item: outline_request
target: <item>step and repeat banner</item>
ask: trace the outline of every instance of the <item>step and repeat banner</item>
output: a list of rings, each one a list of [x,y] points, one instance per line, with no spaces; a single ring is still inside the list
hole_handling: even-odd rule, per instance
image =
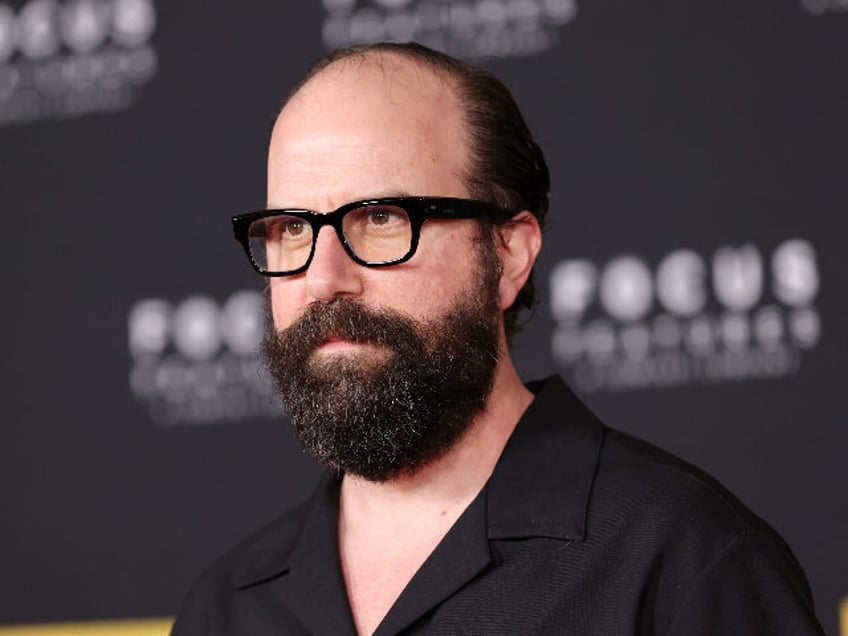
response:
[[[173,616],[194,577],[213,557],[308,494],[319,471],[297,447],[254,353],[262,328],[263,285],[231,237],[229,216],[264,206],[266,144],[277,109],[312,59],[335,47],[382,39],[416,40],[486,66],[509,84],[548,158],[553,180],[551,220],[538,272],[542,301],[514,349],[526,379],[560,372],[608,424],[652,441],[713,473],[786,537],[809,574],[821,620],[830,634],[840,633],[840,605],[848,594],[848,436],[844,401],[848,362],[848,2],[844,0],[672,0],[305,0],[298,2],[233,3],[221,0],[0,0],[0,200],[3,222],[3,424],[1,432],[0,626]]]

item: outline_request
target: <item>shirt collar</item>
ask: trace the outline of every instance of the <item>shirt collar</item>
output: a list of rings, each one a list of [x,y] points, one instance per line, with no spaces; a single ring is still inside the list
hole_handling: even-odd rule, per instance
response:
[[[299,554],[320,551],[338,556],[336,533],[338,514],[338,496],[340,480],[327,473],[323,473],[311,498],[249,539],[249,547],[243,551],[234,582],[235,587],[242,589],[267,581],[290,570],[292,562],[297,561]],[[301,522],[292,523],[292,516]]]
[[[571,391],[560,377],[554,376],[544,381],[527,385],[536,395],[509,440],[486,487],[469,507],[468,514],[479,520],[478,507],[486,505],[486,531],[488,540],[530,537],[547,537],[568,540],[583,540],[589,496],[599,458],[604,432],[604,426]],[[244,588],[267,581],[291,569],[301,560],[321,555],[320,565],[312,561],[302,564],[314,573],[316,566],[332,581],[332,597],[344,595],[344,583],[339,579],[337,533],[339,480],[325,475],[319,484],[317,493],[307,510],[299,536],[291,548],[283,549],[272,525],[251,551],[236,578],[235,586]],[[289,536],[285,542],[291,546]]]
[[[316,494],[308,504],[306,510],[295,517],[301,519],[300,528],[287,516],[268,528],[241,561],[234,582],[238,590],[260,589],[286,606],[311,633],[356,634],[341,570],[337,539],[339,480],[325,473],[319,483]],[[295,537],[292,533],[293,528],[298,533]]]
[[[584,538],[589,497],[599,459],[604,433],[604,426],[573,393],[558,375],[544,381],[527,386],[537,394],[507,444],[487,486],[488,520],[488,535],[490,539],[533,537],[546,537],[580,541]]]

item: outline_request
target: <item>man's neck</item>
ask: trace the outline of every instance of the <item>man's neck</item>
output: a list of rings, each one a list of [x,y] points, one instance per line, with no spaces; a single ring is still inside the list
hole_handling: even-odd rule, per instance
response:
[[[412,474],[405,474],[384,482],[377,483],[346,475],[343,479],[341,491],[340,510],[345,522],[356,524],[358,520],[373,520],[376,516],[418,513],[461,505],[463,510],[473,500],[490,476],[509,438],[523,413],[532,401],[533,395],[522,383],[510,359],[507,354],[498,367],[493,388],[484,411],[478,415],[464,435],[444,454]]]
[[[449,451],[413,474],[380,483],[344,476],[341,486],[338,532],[341,564],[357,632],[361,634],[372,633],[408,582],[483,487],[492,473],[509,438],[523,413],[532,401],[532,393],[524,387],[509,357],[505,355],[497,370],[494,385],[485,409]]]
[[[489,479],[521,415],[533,400],[533,395],[524,387],[508,355],[504,355],[495,376],[495,381],[485,409],[475,420],[469,429],[446,453],[413,474],[378,483],[347,476],[343,477],[339,502],[339,549],[343,574],[357,633],[372,634],[414,575]]]

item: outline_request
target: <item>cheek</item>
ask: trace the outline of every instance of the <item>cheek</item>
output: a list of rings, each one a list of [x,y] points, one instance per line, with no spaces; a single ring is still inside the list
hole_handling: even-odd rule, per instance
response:
[[[269,285],[271,309],[275,327],[279,330],[290,326],[302,312],[305,307],[305,297],[303,291],[303,285],[297,285],[296,281],[279,278],[272,278]]]
[[[364,268],[357,273],[361,284],[360,291],[349,297],[373,308],[384,307],[398,311],[419,320],[441,315],[455,304],[460,296],[468,294],[479,278],[476,246],[471,237],[473,226],[459,222],[451,222],[429,228],[426,237],[423,233],[418,253],[409,261],[396,267],[380,268]],[[311,300],[304,276],[286,278],[271,278],[269,284],[272,314],[277,330],[288,327],[299,318]]]
[[[477,275],[474,245],[469,242],[468,238],[455,233],[444,236],[444,240],[430,245],[430,249],[425,253],[421,253],[421,259],[410,261],[410,267],[398,272],[399,276],[396,287],[403,295],[413,315],[440,314],[454,305],[460,294],[466,294],[473,284],[473,280]]]

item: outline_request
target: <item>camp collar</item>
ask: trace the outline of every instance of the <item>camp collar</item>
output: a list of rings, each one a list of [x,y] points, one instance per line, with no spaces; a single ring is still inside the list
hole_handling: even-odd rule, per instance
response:
[[[544,381],[527,385],[536,395],[509,440],[488,482],[417,572],[375,633],[395,633],[456,591],[491,562],[489,540],[545,537],[578,542],[584,538],[589,497],[602,445],[604,427],[557,375]],[[281,600],[309,629],[321,633],[352,633],[353,624],[340,565],[337,536],[339,480],[325,475],[306,513],[299,535],[292,548],[281,545],[272,532],[251,550],[235,581],[240,590],[271,583]]]

